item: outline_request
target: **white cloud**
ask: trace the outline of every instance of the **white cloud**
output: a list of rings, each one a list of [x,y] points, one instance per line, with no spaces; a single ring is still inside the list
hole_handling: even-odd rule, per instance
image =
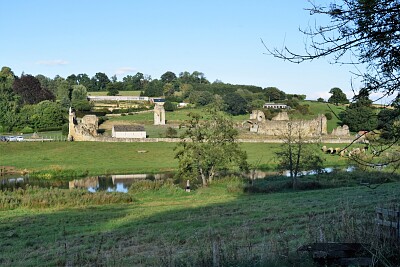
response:
[[[137,70],[133,68],[129,67],[120,67],[122,68],[118,68],[115,72],[116,75],[122,75],[128,73],[132,73],[137,72]]]
[[[64,60],[44,60],[36,62],[36,64],[40,65],[57,66],[61,65],[65,65],[69,64],[69,62]]]

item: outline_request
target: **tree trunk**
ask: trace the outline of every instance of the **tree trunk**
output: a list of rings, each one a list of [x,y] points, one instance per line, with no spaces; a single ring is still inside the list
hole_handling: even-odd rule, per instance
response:
[[[214,175],[215,177],[214,166],[212,166],[209,172],[208,182],[209,181],[211,183],[213,179]]]
[[[207,186],[208,185],[207,182],[207,178],[206,178],[202,168],[200,167],[199,166],[199,170],[201,177],[203,186]]]

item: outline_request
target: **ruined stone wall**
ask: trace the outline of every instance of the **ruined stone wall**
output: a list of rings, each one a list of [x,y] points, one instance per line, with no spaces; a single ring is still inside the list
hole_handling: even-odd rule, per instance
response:
[[[85,116],[81,119],[76,118],[75,111],[74,113],[70,107],[69,116],[69,129],[68,140],[73,141],[85,141],[86,137],[93,137],[97,136],[98,124],[98,118],[94,115],[87,115]]]
[[[319,116],[315,119],[311,120],[287,121],[276,120],[272,121],[267,120],[261,123],[258,123],[258,133],[263,134],[270,136],[281,136],[287,133],[289,129],[289,125],[293,128],[291,129],[298,132],[300,131],[302,136],[318,136],[327,134],[327,125],[325,116]]]
[[[332,133],[330,134],[333,136],[350,136],[350,134],[349,127],[346,125],[342,125],[344,126],[338,126],[337,128],[333,129]]]
[[[250,132],[258,133],[269,136],[281,136],[287,133],[289,129],[289,125],[294,131],[300,132],[305,137],[311,137],[323,135],[327,135],[327,120],[324,115],[320,115],[316,118],[312,120],[302,120],[290,121],[287,112],[281,112],[271,120],[266,120],[263,112],[259,110],[252,111],[252,113],[248,122],[250,125]]]

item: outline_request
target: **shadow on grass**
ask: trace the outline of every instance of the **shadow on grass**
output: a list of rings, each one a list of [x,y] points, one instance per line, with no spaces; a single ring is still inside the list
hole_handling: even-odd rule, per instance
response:
[[[140,201],[129,204],[114,204],[81,208],[29,210],[19,209],[2,212],[0,228],[0,248],[2,252],[0,259],[0,265],[9,266],[49,265],[70,266],[247,266],[311,266],[308,257],[296,253],[296,248],[305,243],[320,240],[328,241],[355,242],[369,241],[368,231],[375,207],[400,202],[399,184],[385,184],[375,190],[362,187],[355,187],[307,191],[249,195],[238,192],[235,188],[241,184],[234,182],[217,182],[209,188],[203,188],[191,193],[168,189],[142,193],[135,196]]]

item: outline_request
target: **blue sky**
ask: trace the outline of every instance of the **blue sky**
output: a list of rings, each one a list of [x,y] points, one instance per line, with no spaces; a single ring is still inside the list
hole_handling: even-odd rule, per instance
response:
[[[57,74],[63,77],[73,74],[86,73],[91,77],[97,72],[104,72],[110,76],[115,74],[120,78],[140,72],[158,78],[167,71],[172,71],[178,75],[181,71],[202,71],[211,83],[217,79],[230,84],[249,84],[263,87],[274,86],[288,93],[297,93],[306,94],[308,99],[315,99],[321,96],[327,99],[329,90],[333,87],[339,87],[351,97],[351,70],[350,66],[332,65],[326,59],[300,64],[295,64],[279,60],[267,55],[260,38],[270,47],[281,47],[284,43],[295,50],[302,51],[304,47],[304,36],[297,30],[314,23],[315,19],[304,8],[311,7],[306,0],[283,0],[277,1],[255,0],[244,1],[232,0],[205,0],[201,1],[177,0],[48,0],[0,0],[1,7],[0,18],[2,37],[0,44],[0,65],[10,67],[17,76],[23,72],[34,75],[41,74],[52,78]],[[358,88],[357,82],[353,85]]]

